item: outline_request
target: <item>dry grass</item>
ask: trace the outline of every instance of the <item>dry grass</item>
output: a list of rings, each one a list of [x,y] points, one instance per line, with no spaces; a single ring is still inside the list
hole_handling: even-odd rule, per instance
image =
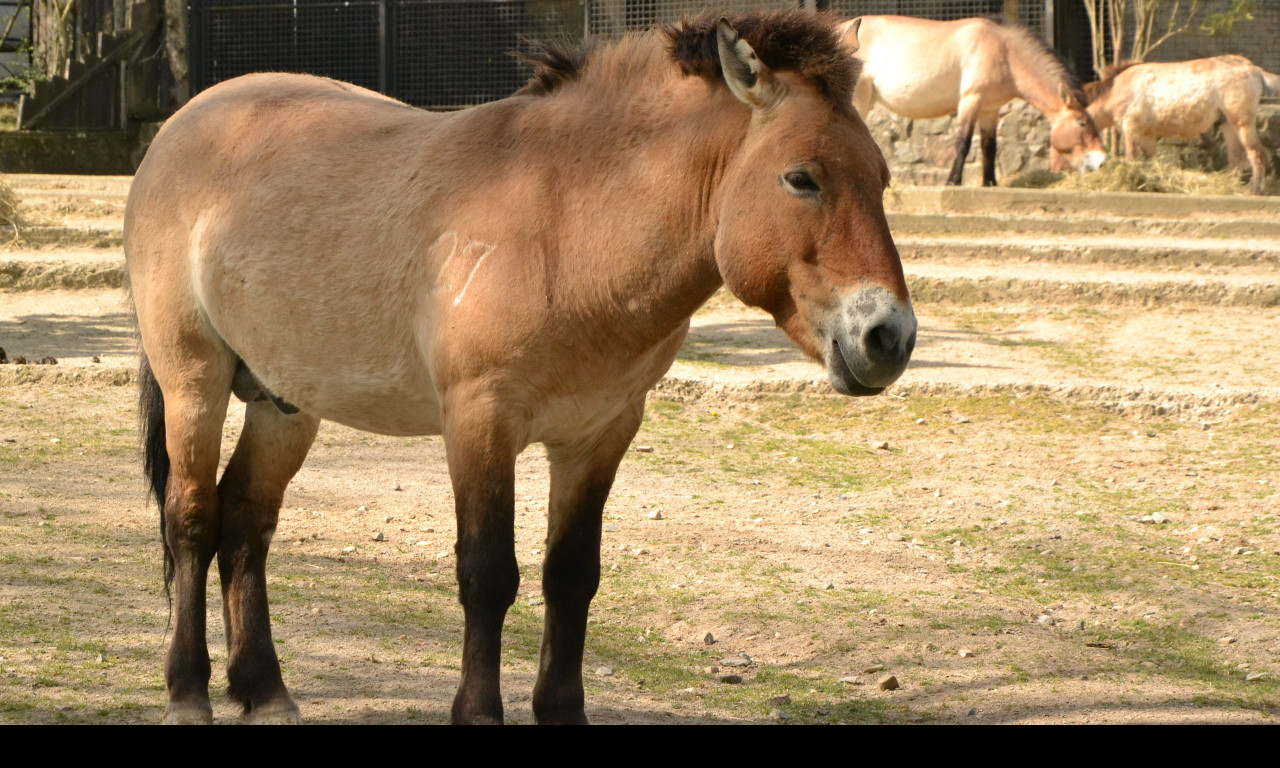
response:
[[[20,239],[22,230],[26,224],[19,209],[19,203],[10,186],[4,179],[0,177],[0,230],[7,230],[13,240]]]
[[[1045,170],[1034,170],[1012,177],[1005,186],[1021,188],[1045,188],[1061,190],[1091,192],[1144,192],[1213,195],[1245,195],[1248,190],[1238,174],[1231,171],[1211,172],[1182,168],[1159,159],[1151,161],[1131,161],[1114,158],[1096,172],[1086,174],[1070,173],[1055,173]],[[1267,186],[1266,194],[1277,194],[1280,190],[1274,178]]]

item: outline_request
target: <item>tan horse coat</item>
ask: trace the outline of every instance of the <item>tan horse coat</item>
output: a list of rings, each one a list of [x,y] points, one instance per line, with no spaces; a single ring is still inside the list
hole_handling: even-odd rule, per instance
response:
[[[896,16],[862,16],[842,24],[847,44],[864,66],[855,95],[855,107],[864,116],[877,103],[906,118],[927,119],[957,114],[956,156],[948,184],[960,184],[975,124],[981,133],[985,185],[995,185],[996,128],[1000,109],[1013,98],[1023,98],[1045,114],[1051,125],[1051,164],[1055,171],[1071,167],[1095,171],[1106,158],[1102,142],[1069,75],[1049,49],[1025,29],[983,18],[942,21]]]
[[[881,202],[888,168],[850,102],[856,72],[831,21],[806,12],[735,16],[732,24],[707,17],[582,54],[549,48],[535,58],[537,79],[513,98],[446,115],[424,112],[351,85],[297,75],[253,75],[220,84],[196,97],[164,126],[136,175],[124,218],[126,258],[144,350],[142,375],[148,470],[159,499],[174,588],[174,636],[166,666],[169,722],[209,721],[204,584],[215,554],[226,603],[231,695],[254,721],[296,721],[299,713],[284,686],[270,637],[265,584],[265,559],[284,489],[303,461],[322,418],[385,434],[443,434],[455,493],[459,587],[466,620],[461,680],[451,713],[456,723],[502,721],[498,681],[502,620],[519,584],[513,537],[515,456],[532,442],[545,443],[552,470],[543,579],[547,626],[533,708],[539,722],[584,722],[581,664],[587,607],[599,581],[600,517],[617,467],[640,424],[645,395],[676,357],[694,310],[724,283],[747,303],[766,309],[801,347],[824,363],[834,387],[847,394],[875,394],[901,375],[915,342],[915,320]],[[221,479],[217,477],[223,423],[230,392],[250,401],[241,438]]]
[[[1248,165],[1252,172],[1250,191],[1261,195],[1265,182],[1266,164],[1256,124],[1256,116],[1261,96],[1267,90],[1280,95],[1280,76],[1266,72],[1245,58],[1237,55],[1223,55],[1217,57],[1170,63],[1129,63],[1107,72],[1104,79],[1087,87],[1090,98],[1088,110],[1101,129],[1115,125],[1123,134],[1126,159],[1149,157],[1154,154],[1156,139],[1162,137],[1193,139],[1208,131],[1219,118],[1224,118],[1223,135],[1232,167],[1241,170]]]

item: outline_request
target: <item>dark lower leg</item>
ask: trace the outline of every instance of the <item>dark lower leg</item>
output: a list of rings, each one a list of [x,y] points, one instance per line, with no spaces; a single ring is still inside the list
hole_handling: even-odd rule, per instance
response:
[[[948,185],[957,186],[962,183],[963,171],[970,149],[975,123],[971,120],[961,122],[955,144],[956,150],[956,155],[953,166],[947,181]]]
[[[984,130],[981,134],[981,149],[983,160],[983,187],[993,187],[997,185],[996,176],[997,138],[994,131],[988,132]]]
[[[500,689],[500,662],[501,634],[506,612],[515,599],[520,579],[514,551],[513,523],[493,532],[494,540],[460,535],[457,545],[459,594],[465,617],[461,681],[452,706],[451,717],[454,724],[501,724],[504,718]]]
[[[533,695],[533,707],[536,721],[543,724],[565,723],[586,724],[582,670],[582,665],[589,605],[597,590],[600,576],[600,525],[603,503],[603,498],[579,516],[578,524],[570,534],[549,545],[543,569],[543,589],[546,601],[544,631],[538,676]]]
[[[166,505],[166,539],[174,560],[174,579],[172,585],[174,625],[173,638],[166,658],[165,673],[168,701],[166,721],[179,723],[208,722],[212,717],[208,694],[210,663],[206,638],[206,591],[208,568],[214,554],[216,534],[213,510],[217,501],[211,498],[197,501],[171,496]]]

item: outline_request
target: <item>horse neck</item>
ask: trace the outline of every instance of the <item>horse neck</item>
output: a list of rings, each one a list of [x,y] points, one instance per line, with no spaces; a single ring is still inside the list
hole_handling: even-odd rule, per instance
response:
[[[1055,66],[1047,66],[1047,55],[1031,49],[1030,44],[1019,39],[1013,35],[1008,35],[1006,48],[1009,52],[1009,63],[1015,89],[1020,97],[1038,109],[1047,116],[1051,117],[1065,109],[1066,105],[1059,94],[1060,87],[1065,83],[1065,79]]]
[[[593,110],[590,122],[590,143],[569,149],[591,160],[577,167],[573,178],[562,180],[578,189],[573,204],[583,218],[567,233],[557,274],[558,294],[586,315],[619,313],[638,343],[666,337],[678,328],[723,282],[715,261],[714,246],[722,175],[744,140],[750,122],[748,110],[723,88],[714,86],[699,77],[675,77],[662,87],[625,90],[623,99],[606,110]],[[600,100],[599,95],[565,93],[563,105],[546,104],[573,114]],[[577,142],[588,138],[571,131],[561,141]]]

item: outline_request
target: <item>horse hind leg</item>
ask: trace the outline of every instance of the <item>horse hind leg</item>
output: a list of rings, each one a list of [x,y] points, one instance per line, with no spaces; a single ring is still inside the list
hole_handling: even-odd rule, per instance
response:
[[[970,150],[973,134],[977,122],[980,103],[978,97],[970,96],[961,100],[957,115],[957,131],[954,138],[956,154],[950,174],[947,181],[947,185],[958,186],[962,183],[964,167]]]
[[[981,115],[979,123],[983,164],[983,187],[997,187],[996,173],[998,112],[992,112]]]
[[[218,566],[222,587],[228,656],[229,697],[243,706],[246,723],[300,723],[299,711],[283,683],[279,663],[272,641],[265,578],[265,563],[286,486],[300,468],[317,434],[319,419],[303,412],[287,413],[265,397],[247,404],[243,430],[218,487],[221,527],[218,543]]]
[[[1247,155],[1252,173],[1249,190],[1252,195],[1262,195],[1264,190],[1266,174],[1266,160],[1264,154],[1264,148],[1258,135],[1256,127],[1256,118],[1249,116],[1248,120],[1225,127],[1224,133],[1233,131],[1237,133]]]
[[[172,599],[173,635],[164,666],[168,699],[163,722],[173,724],[197,724],[213,722],[208,693],[210,665],[206,636],[206,589],[208,569],[216,550],[220,531],[216,479],[234,359],[214,340],[186,338],[186,343],[163,349],[152,339],[153,356],[143,358],[141,412],[146,431],[147,467],[161,507],[162,536],[165,549],[165,585]]]
[[[538,724],[585,724],[584,692],[581,672],[589,605],[597,590],[600,577],[600,551],[602,512],[619,464],[640,425],[644,401],[635,403],[601,435],[577,445],[547,445],[551,468],[548,532],[543,570],[543,590],[546,603],[544,631],[538,675],[533,694],[533,711]]]

